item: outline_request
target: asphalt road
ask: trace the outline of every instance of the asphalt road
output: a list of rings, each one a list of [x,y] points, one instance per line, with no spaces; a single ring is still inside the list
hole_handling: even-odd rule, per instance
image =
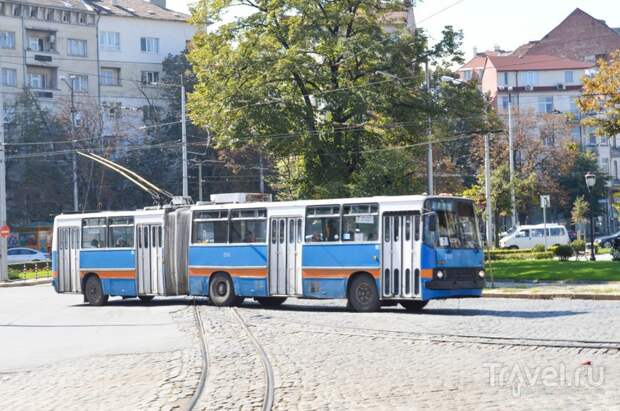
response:
[[[385,307],[381,312],[364,314],[348,312],[344,300],[321,301],[291,299],[279,309],[265,309],[250,301],[239,308],[217,308],[201,302],[198,309],[202,319],[209,358],[206,383],[196,409],[261,409],[269,391],[273,394],[274,409],[507,409],[616,409],[620,403],[620,303],[612,301],[530,300],[493,299],[432,301],[422,313],[408,313],[399,307]],[[190,299],[157,299],[147,307],[136,301],[113,299],[107,307],[88,307],[79,296],[56,295],[49,286],[0,289],[0,399],[4,409],[183,409],[195,391],[203,364],[193,309]]]

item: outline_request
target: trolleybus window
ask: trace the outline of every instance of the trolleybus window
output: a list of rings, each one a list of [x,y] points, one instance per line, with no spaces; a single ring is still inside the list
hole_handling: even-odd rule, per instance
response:
[[[217,210],[215,211],[199,211],[194,213],[194,218],[192,232],[192,241],[194,244],[217,243],[227,243],[228,235],[228,210]]]
[[[102,248],[106,247],[106,233],[107,227],[105,218],[87,218],[82,220],[82,248]]]
[[[266,242],[266,209],[255,209],[249,210],[245,209],[243,210],[231,210],[230,233],[230,243],[262,243]]]
[[[305,236],[307,242],[316,242],[339,241],[340,237],[340,206],[319,206],[317,207],[308,207],[307,210]]]
[[[378,237],[378,205],[373,205],[366,204],[362,205],[343,205],[342,232],[342,241],[377,241]]]
[[[477,226],[472,203],[452,200],[434,199],[426,202],[426,209],[430,208],[434,213],[425,215],[424,228],[424,241],[428,244],[434,247],[447,248],[479,248],[480,246]]]
[[[108,221],[109,225],[110,247],[134,247],[134,217],[111,217]]]

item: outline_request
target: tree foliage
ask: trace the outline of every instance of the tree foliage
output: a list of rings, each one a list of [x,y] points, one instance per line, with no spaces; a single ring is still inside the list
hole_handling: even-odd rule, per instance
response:
[[[582,120],[584,124],[596,127],[598,135],[613,136],[620,134],[620,49],[610,54],[610,61],[599,60],[597,72],[592,76],[583,78],[583,94],[578,103],[579,108],[586,113],[595,113],[598,115],[593,116],[589,116]]]
[[[275,185],[286,188],[286,196],[322,197],[348,195],[353,192],[375,192],[377,188],[356,187],[366,180],[368,160],[374,150],[418,143],[424,139],[428,114],[442,111],[425,90],[422,65],[426,60],[437,63],[461,62],[461,34],[446,26],[441,40],[432,47],[422,29],[413,34],[404,28],[391,32],[384,30],[392,12],[403,10],[401,1],[367,0],[313,1],[291,0],[236,1],[251,11],[247,16],[222,24],[222,16],[230,10],[234,2],[223,0],[201,0],[195,8],[193,18],[196,23],[211,22],[221,24],[216,28],[200,31],[195,37],[189,57],[198,81],[190,100],[191,117],[196,124],[213,129],[218,147],[255,146],[276,165]],[[392,184],[381,185],[382,193],[400,193],[402,181],[395,178]],[[283,165],[294,165],[294,190],[287,181],[291,170]],[[411,172],[406,167],[394,171],[398,176]],[[398,161],[387,165],[392,168],[406,163]]]

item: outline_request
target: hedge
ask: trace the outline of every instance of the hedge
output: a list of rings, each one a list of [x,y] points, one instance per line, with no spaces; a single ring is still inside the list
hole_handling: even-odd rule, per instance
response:
[[[517,253],[511,252],[512,253],[507,253],[492,251],[486,253],[486,258],[491,261],[508,260],[533,260],[554,259],[554,251],[533,252],[529,252],[522,250],[518,250],[521,251]]]

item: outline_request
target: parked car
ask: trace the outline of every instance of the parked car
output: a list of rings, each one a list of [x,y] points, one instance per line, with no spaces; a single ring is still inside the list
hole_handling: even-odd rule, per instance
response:
[[[34,249],[18,247],[9,249],[7,253],[8,254],[7,259],[8,264],[28,263],[35,262],[44,262],[50,260],[49,255]]]
[[[595,245],[598,245],[604,248],[612,248],[614,245],[616,239],[620,238],[620,232],[616,232],[616,233],[605,236],[599,237],[594,240]]]
[[[543,223],[538,225],[523,225],[513,232],[500,240],[500,248],[523,249],[527,249],[532,248],[537,245],[545,245],[545,231]],[[566,245],[570,243],[570,239],[567,231],[565,227],[558,224],[550,223],[546,225],[547,235],[546,242],[547,246],[560,245]]]

